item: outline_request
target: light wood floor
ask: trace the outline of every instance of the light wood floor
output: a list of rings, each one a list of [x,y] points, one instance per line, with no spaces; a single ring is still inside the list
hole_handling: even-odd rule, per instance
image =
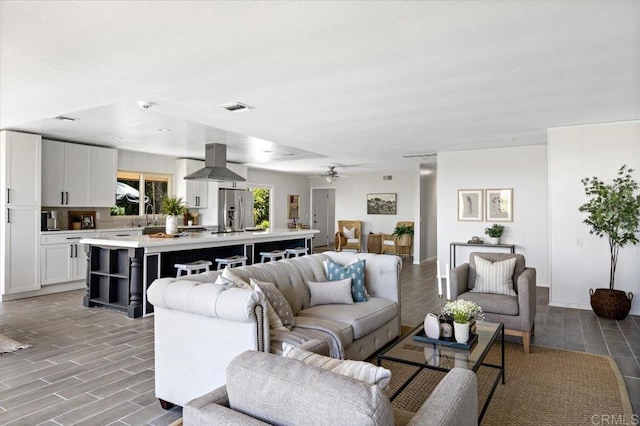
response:
[[[154,371],[153,318],[128,319],[124,313],[103,308],[82,308],[83,290],[0,303],[0,333],[34,347],[0,355],[0,425],[149,425],[167,425],[181,416],[181,408],[163,411],[154,395]],[[536,332],[532,344],[611,355],[616,359],[627,384],[635,412],[640,411],[640,369],[637,358],[640,354],[640,318],[630,316],[623,321],[600,320],[592,312],[548,307],[548,290],[538,287],[538,314],[536,318]],[[427,312],[438,312],[444,301],[438,298],[435,277],[435,261],[414,265],[405,260],[401,274],[401,312],[403,325],[421,324]]]

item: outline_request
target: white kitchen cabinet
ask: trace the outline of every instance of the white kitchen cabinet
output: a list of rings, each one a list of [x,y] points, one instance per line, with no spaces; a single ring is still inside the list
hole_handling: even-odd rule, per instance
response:
[[[246,189],[247,185],[246,181],[227,181],[223,182],[218,182],[219,189]],[[246,165],[231,163],[227,163],[227,168],[232,171],[246,179],[248,175],[248,168]]]
[[[115,204],[115,197],[117,169],[117,151],[113,149],[76,144],[56,141],[44,140],[42,148],[42,205],[53,207],[59,206],[78,207],[109,207]]]
[[[2,268],[4,272],[3,294],[10,294],[40,289],[39,246],[39,239],[40,229],[39,225],[40,211],[39,206],[14,206],[6,208],[6,219],[4,225],[3,246],[5,250],[3,258],[4,263]]]
[[[188,208],[208,208],[208,181],[192,180],[185,180],[184,177],[204,167],[204,161],[188,159],[178,159],[176,171],[176,195],[182,198],[185,202]]]
[[[42,285],[56,284],[86,279],[87,261],[87,257],[84,249],[84,245],[77,243],[82,238],[89,238],[96,237],[98,233],[82,233],[75,232],[71,233],[60,233],[43,235],[41,239],[41,269]]]
[[[0,185],[2,191],[0,202],[0,260],[0,293],[4,295],[40,289],[39,260],[40,204],[40,180],[41,136],[15,132],[3,131],[0,135]]]
[[[110,207],[115,205],[115,199],[117,180],[117,150],[108,148],[98,147],[92,147],[92,180],[91,184],[93,200],[92,201],[92,207]]]
[[[2,196],[6,205],[40,205],[40,168],[34,164],[34,159],[41,158],[41,136],[3,130],[0,134],[0,160],[3,166],[2,181],[3,192]]]

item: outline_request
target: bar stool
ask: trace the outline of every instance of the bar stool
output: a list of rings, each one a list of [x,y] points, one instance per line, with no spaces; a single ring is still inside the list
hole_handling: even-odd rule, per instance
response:
[[[232,268],[238,266],[245,266],[247,261],[247,256],[235,255],[230,257],[224,258],[216,258],[215,261],[217,264],[217,270],[220,270],[226,267]]]
[[[294,257],[298,257],[304,255],[308,254],[308,249],[305,247],[298,247],[294,248],[291,248],[285,249],[287,259],[288,258]]]
[[[209,271],[212,264],[212,261],[202,260],[182,264],[178,263],[173,266],[177,269],[176,277],[180,277],[182,271],[186,272],[186,275]]]
[[[266,252],[260,252],[261,259],[261,263],[265,263],[266,259],[269,259],[269,261],[274,261],[278,260],[278,258],[284,259],[286,254],[284,250],[272,250],[274,251]]]

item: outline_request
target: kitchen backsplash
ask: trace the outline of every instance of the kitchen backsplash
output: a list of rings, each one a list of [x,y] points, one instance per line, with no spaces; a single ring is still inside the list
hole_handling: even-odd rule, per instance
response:
[[[42,206],[42,210],[54,210],[58,212],[58,229],[63,230],[69,230],[69,217],[68,212],[73,211],[77,212],[84,211],[96,211],[96,229],[109,229],[135,227],[143,227],[147,225],[145,216],[110,216],[110,208],[63,208],[59,207],[51,208]],[[165,226],[166,219],[166,215],[155,215],[158,225]],[[149,222],[154,223],[154,216],[149,214]],[[179,217],[179,226],[183,225],[183,218]]]

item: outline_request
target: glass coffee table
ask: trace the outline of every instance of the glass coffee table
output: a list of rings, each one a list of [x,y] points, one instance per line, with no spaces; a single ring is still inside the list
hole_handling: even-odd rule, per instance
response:
[[[479,417],[480,423],[500,380],[505,384],[504,327],[502,323],[495,323],[483,321],[478,321],[476,326],[477,342],[470,350],[456,349],[443,345],[431,343],[425,343],[413,340],[413,336],[423,330],[423,325],[418,326],[414,330],[387,349],[377,355],[377,364],[380,365],[385,360],[421,367],[390,397],[392,401],[414,380],[423,369],[428,369],[447,372],[454,368],[464,368],[477,372],[480,366],[498,369],[499,373],[495,379]],[[485,358],[491,347],[500,336],[501,340],[501,365],[485,363]]]

